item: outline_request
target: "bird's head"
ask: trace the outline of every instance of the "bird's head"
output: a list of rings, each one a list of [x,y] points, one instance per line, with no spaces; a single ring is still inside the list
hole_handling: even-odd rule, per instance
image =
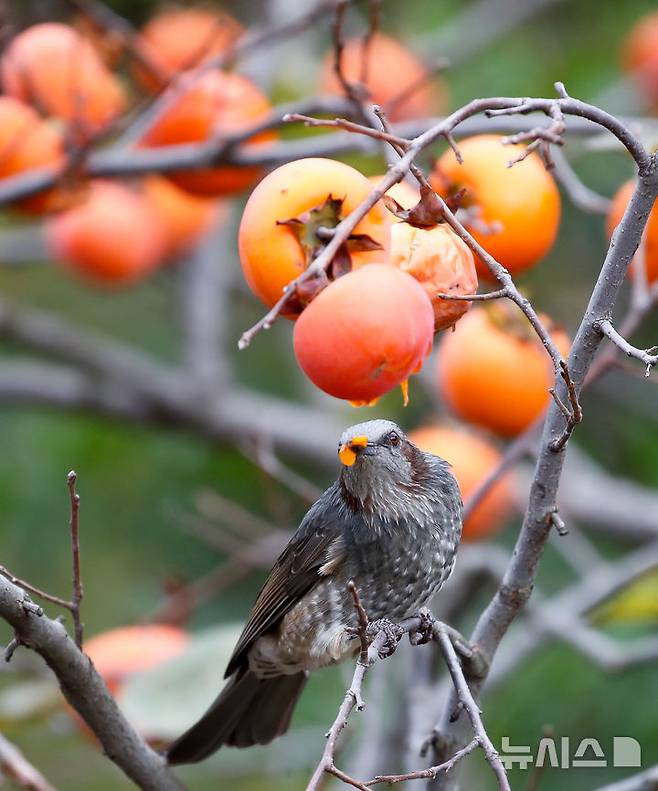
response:
[[[344,431],[339,441],[338,454],[342,464],[341,477],[350,492],[362,500],[367,493],[372,494],[378,489],[396,485],[412,484],[414,477],[414,462],[419,451],[409,441],[403,431],[394,422],[378,419],[357,424]]]

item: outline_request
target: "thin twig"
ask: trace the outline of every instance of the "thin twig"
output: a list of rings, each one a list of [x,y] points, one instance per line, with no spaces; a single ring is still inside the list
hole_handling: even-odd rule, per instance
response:
[[[504,766],[486,731],[482,719],[480,710],[473,696],[466,680],[458,657],[448,634],[441,624],[435,627],[435,638],[439,644],[443,654],[459,700],[467,713],[474,731],[502,791],[511,791]]]
[[[377,775],[371,780],[364,783],[365,786],[370,787],[380,783],[393,784],[418,779],[434,779],[442,772],[448,773],[460,760],[468,755],[480,746],[480,741],[478,737],[474,737],[467,745],[458,751],[447,761],[441,764],[424,769],[397,775]]]
[[[0,734],[0,767],[1,773],[10,779],[15,781],[18,786],[29,791],[57,791],[54,787],[25,757],[19,748],[7,739],[4,735]]]
[[[658,362],[658,357],[655,353],[658,348],[655,346],[644,350],[633,346],[616,330],[609,319],[602,319],[597,324],[599,331],[628,356],[638,360],[646,366],[645,377],[649,377],[651,370]]]
[[[436,294],[435,296],[440,299],[452,301],[487,301],[505,298],[510,298],[510,292],[505,288],[494,291],[480,294],[464,295],[441,293]]]
[[[84,593],[81,580],[80,557],[79,526],[79,508],[80,498],[76,491],[77,474],[72,470],[67,477],[67,481],[70,499],[70,506],[71,510],[70,525],[72,556],[72,568],[73,572],[72,587],[71,611],[73,619],[76,645],[81,649],[83,640],[83,626],[81,619],[80,607]]]
[[[367,636],[367,632],[369,621],[368,616],[361,602],[358,590],[354,582],[351,579],[348,585],[348,589],[353,599],[355,610],[357,614],[358,626],[355,632],[359,638],[361,647],[359,661],[363,664],[367,664],[368,660],[368,651],[369,645]],[[357,702],[357,708],[362,709],[363,705]]]
[[[50,594],[23,580],[15,576],[4,566],[0,566],[0,574],[14,584],[26,590],[44,600],[66,609],[72,612],[73,604],[69,601],[57,596]]]

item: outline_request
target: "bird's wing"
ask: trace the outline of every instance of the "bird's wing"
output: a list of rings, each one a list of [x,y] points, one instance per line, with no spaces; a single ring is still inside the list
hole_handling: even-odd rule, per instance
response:
[[[226,668],[225,677],[230,676],[242,663],[248,650],[257,639],[275,627],[280,621],[323,576],[333,571],[338,565],[338,555],[342,553],[342,532],[337,523],[334,509],[326,508],[328,491],[309,511],[296,532],[277,560],[255,602],[249,617]],[[334,512],[333,518],[329,519],[326,512]]]

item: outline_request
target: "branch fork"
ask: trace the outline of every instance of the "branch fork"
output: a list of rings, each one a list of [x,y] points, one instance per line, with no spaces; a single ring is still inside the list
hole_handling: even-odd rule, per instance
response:
[[[622,334],[615,329],[610,319],[606,318],[596,322],[596,330],[603,336],[607,337],[609,340],[629,357],[639,360],[645,365],[645,377],[649,377],[652,369],[658,362],[658,346],[654,346],[646,349],[640,349],[634,346],[627,341]]]

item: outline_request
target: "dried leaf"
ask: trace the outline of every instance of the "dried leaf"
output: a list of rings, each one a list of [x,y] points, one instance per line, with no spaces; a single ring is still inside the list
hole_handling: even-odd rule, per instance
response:
[[[430,229],[444,221],[443,210],[441,202],[433,190],[425,186],[421,186],[421,196],[419,202],[410,209],[405,209],[392,197],[385,195],[383,199],[387,209],[400,219],[413,227],[423,229]]]
[[[347,241],[349,252],[370,251],[382,250],[383,246],[367,234],[353,234],[348,237]]]

